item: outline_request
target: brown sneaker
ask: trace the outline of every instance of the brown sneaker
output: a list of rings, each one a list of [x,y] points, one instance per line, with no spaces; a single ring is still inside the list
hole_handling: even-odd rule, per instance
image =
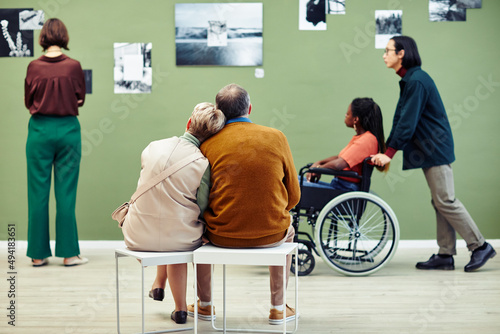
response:
[[[271,308],[270,312],[269,321],[270,324],[275,325],[283,324],[283,311],[279,311],[275,308]],[[294,320],[296,316],[295,309],[292,308],[287,305],[286,306],[286,317],[285,321],[288,322]]]
[[[204,307],[200,306],[200,302],[198,299],[198,318],[202,320],[208,321],[212,320],[210,305]],[[192,304],[187,306],[188,314],[189,316],[194,317],[194,304]],[[216,317],[215,312],[215,307],[213,307],[213,318],[215,321]]]

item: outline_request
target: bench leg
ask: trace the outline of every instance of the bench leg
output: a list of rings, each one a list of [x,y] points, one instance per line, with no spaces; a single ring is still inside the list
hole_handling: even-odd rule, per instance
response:
[[[141,292],[142,310],[142,334],[146,333],[145,332],[145,310],[144,291],[144,267],[141,262],[141,281],[142,279],[141,288]]]
[[[226,310],[226,266],[224,263],[223,268],[223,330],[224,328],[223,333],[226,334],[227,325]]]
[[[194,281],[195,279],[194,288],[194,334],[197,334],[198,320],[198,306],[197,299],[198,301],[197,294],[197,264],[194,264]]]
[[[116,279],[116,298],[117,318],[117,330],[118,334],[120,334],[120,320],[119,301],[119,274],[118,261],[118,257],[116,253],[115,254],[115,259]]]
[[[286,334],[286,313],[287,309],[286,304],[286,293],[287,289],[286,282],[286,271],[287,267],[286,264],[287,260],[286,257],[287,257],[285,254],[285,264],[283,267],[283,334]]]

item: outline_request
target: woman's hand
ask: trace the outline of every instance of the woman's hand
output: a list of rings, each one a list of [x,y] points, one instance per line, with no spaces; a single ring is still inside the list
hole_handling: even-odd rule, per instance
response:
[[[311,182],[316,183],[320,180],[321,174],[313,173],[306,173],[306,177],[307,181]]]
[[[391,160],[391,158],[384,154],[380,153],[377,154],[372,156],[371,155],[371,160],[374,165],[380,166],[384,166],[390,162]]]
[[[321,174],[315,173],[306,173],[306,180],[310,182],[316,183],[320,180],[321,176]],[[320,166],[317,162],[310,167],[311,168],[320,168]]]

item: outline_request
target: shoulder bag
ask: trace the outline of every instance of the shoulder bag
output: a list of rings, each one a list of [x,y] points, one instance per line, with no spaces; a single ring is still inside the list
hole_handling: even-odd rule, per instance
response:
[[[130,206],[142,195],[147,191],[177,171],[190,163],[204,157],[201,153],[197,152],[190,155],[174,164],[139,187],[137,189],[130,199],[130,201],[123,204],[119,207],[112,213],[111,217],[119,223],[119,227],[122,227],[123,223],[128,212]]]

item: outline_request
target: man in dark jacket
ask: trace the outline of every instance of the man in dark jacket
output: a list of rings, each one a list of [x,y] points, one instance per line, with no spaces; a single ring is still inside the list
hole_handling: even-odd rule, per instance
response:
[[[452,133],[445,109],[436,86],[430,76],[420,68],[421,61],[415,41],[408,36],[395,36],[388,42],[384,55],[384,61],[388,68],[393,68],[402,78],[400,85],[401,92],[394,117],[392,129],[386,144],[387,150],[385,154],[378,154],[372,157],[374,164],[382,166],[387,164],[398,150],[403,150],[403,169],[422,168],[432,195],[432,204],[436,212],[438,252],[427,261],[417,263],[417,269],[431,269],[454,270],[453,255],[456,255],[456,231],[466,241],[468,249],[472,252],[471,261],[463,268],[467,272],[477,270],[497,254],[492,246],[485,241],[476,224],[464,206],[455,196],[453,174],[451,164],[455,159]]]

